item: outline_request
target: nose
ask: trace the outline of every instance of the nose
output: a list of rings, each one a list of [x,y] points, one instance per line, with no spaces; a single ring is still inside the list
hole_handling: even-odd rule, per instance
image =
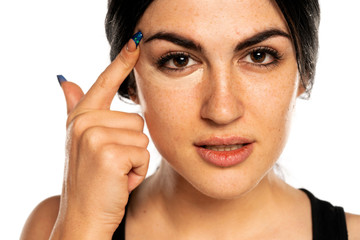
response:
[[[217,70],[210,71],[205,82],[204,91],[203,90],[204,96],[200,114],[202,119],[210,121],[217,125],[227,125],[232,123],[242,117],[244,110],[239,90],[239,82],[232,76],[231,71],[222,69],[224,70],[217,69]]]

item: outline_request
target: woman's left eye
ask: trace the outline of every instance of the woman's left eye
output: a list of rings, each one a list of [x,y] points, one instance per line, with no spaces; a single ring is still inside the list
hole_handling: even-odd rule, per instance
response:
[[[243,60],[244,61],[251,64],[261,66],[267,66],[272,64],[276,64],[281,58],[281,57],[277,51],[273,49],[267,48],[261,48],[259,49],[255,49],[248,53]]]
[[[169,70],[182,70],[198,63],[198,62],[191,58],[188,54],[184,53],[170,53],[160,58],[157,63],[158,66]]]

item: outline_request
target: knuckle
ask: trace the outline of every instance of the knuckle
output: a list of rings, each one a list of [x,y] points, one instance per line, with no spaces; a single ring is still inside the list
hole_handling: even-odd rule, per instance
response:
[[[91,149],[96,149],[99,144],[102,137],[102,134],[100,128],[95,126],[96,127],[91,127],[85,130],[83,134],[82,133],[81,141],[84,145]]]
[[[119,173],[118,171],[122,169],[130,170],[131,168],[131,162],[127,159],[130,159],[130,157],[127,153],[126,149],[123,149],[121,146],[113,144],[108,144],[110,145],[104,145],[101,149],[99,153],[99,157],[97,159],[97,164],[99,168],[109,172],[114,172],[118,174]]]
[[[76,117],[77,116],[73,113],[75,112],[72,112],[68,115],[66,123],[66,127],[68,128],[72,127],[74,121]]]
[[[86,110],[78,109],[80,108],[76,108],[68,114],[66,125],[68,127],[75,121],[80,120],[78,119],[84,117],[84,116],[87,112]]]
[[[75,116],[71,121],[68,126],[68,127],[70,130],[72,137],[79,138],[80,138],[83,132],[86,127],[86,122],[83,115],[81,114],[82,115]]]
[[[105,145],[101,147],[98,154],[97,161],[96,161],[99,168],[104,169],[112,169],[117,162],[116,160],[118,157],[117,151],[113,145]]]
[[[146,149],[144,149],[144,154],[143,152],[144,156],[144,159],[149,160],[150,158],[150,152]],[[148,164],[148,161],[147,162]]]
[[[144,127],[144,120],[139,114],[135,113],[131,113],[132,119],[133,120],[131,120],[136,127],[136,128],[141,129],[145,128]]]
[[[137,150],[141,159],[146,160],[150,159],[150,155],[149,151],[145,148],[138,148]]]
[[[140,133],[143,135],[141,135],[143,143],[141,144],[146,147],[148,146],[150,141],[147,135],[143,133]]]
[[[113,161],[117,159],[118,157],[118,152],[114,145],[104,145],[101,149],[100,155],[102,160],[102,162],[111,161]]]
[[[146,148],[148,145],[150,141],[147,135],[141,131],[129,131],[129,133],[136,142],[135,146],[144,147]]]

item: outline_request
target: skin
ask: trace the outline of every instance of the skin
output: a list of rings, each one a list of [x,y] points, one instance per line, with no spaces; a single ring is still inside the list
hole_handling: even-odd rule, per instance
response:
[[[138,26],[147,37],[159,32],[172,32],[195,42],[202,47],[203,53],[186,49],[164,40],[155,40],[141,44],[142,53],[135,68],[135,76],[137,80],[139,101],[142,107],[152,139],[163,157],[169,164],[163,164],[163,170],[177,178],[181,176],[201,193],[213,198],[228,199],[237,198],[248,192],[267,174],[278,158],[286,142],[289,124],[296,97],[299,93],[299,81],[295,55],[290,39],[280,36],[276,36],[266,41],[238,52],[234,51],[236,45],[256,34],[271,29],[279,29],[287,33],[286,23],[269,1],[243,1],[231,4],[220,1],[207,1],[200,3],[171,1],[173,2],[157,1],[146,11]],[[239,136],[255,141],[254,151],[245,163],[226,169],[212,166],[203,161],[195,151],[193,144],[214,136],[224,137]],[[194,55],[199,61],[181,72],[162,71],[155,67],[154,60],[171,51],[184,51]],[[284,57],[276,66],[253,66],[247,56],[251,48],[267,46],[277,50]],[[254,11],[258,16],[254,22]]]
[[[68,130],[67,156],[62,196],[47,199],[37,207],[29,218],[24,228],[22,239],[56,239],[109,239],[123,217],[129,191],[133,190],[126,221],[126,239],[312,239],[311,213],[309,201],[304,193],[289,186],[274,173],[273,168],[285,145],[296,98],[304,91],[299,85],[299,77],[293,45],[288,36],[276,35],[241,50],[235,50],[236,46],[254,36],[270,29],[288,33],[287,25],[277,7],[267,0],[254,1],[246,0],[193,1],[189,0],[156,0],[145,12],[135,30],[142,30],[145,37],[140,44],[141,53],[130,40],[114,62],[108,67],[85,96],[77,85],[66,81],[62,86],[67,102],[69,116],[67,124]],[[143,133],[143,120],[137,115],[110,111],[109,107],[118,87],[134,66],[138,92],[132,99],[140,104],[153,141],[163,158],[160,168],[154,175],[144,181],[149,159],[146,149],[149,140]],[[214,136],[218,137],[241,136],[254,142],[253,151],[245,161],[234,166],[224,168],[207,163],[197,153],[194,144]],[[179,71],[172,71],[165,67],[174,67],[172,60],[159,67],[156,60],[170,52],[184,52],[191,56],[189,63]],[[188,48],[163,39],[148,40],[157,32],[171,33],[195,43],[201,50]],[[249,53],[260,47],[267,47],[279,53],[280,58],[274,65],[275,58],[267,53],[264,61],[254,62]],[[350,239],[359,239],[359,216],[347,214],[347,221]]]
[[[194,216],[208,216],[209,209],[218,209],[218,214],[224,210],[236,209],[247,217],[239,220],[238,214],[229,214],[226,219],[233,219],[230,225],[236,225],[240,222],[244,229],[253,229],[249,236],[254,236],[256,230],[251,227],[256,222],[262,222],[259,218],[258,206],[279,207],[275,202],[285,202],[280,195],[287,187],[273,174],[272,169],[282,150],[286,141],[290,121],[296,98],[301,92],[294,50],[290,39],[282,36],[275,36],[263,42],[240,51],[234,51],[236,45],[259,33],[271,29],[277,29],[287,33],[287,25],[276,8],[269,1],[243,1],[231,4],[220,1],[208,1],[195,3],[191,1],[158,1],[149,7],[138,26],[147,37],[159,32],[170,32],[191,40],[201,46],[202,52],[187,49],[165,40],[144,41],[141,46],[142,52],[135,68],[139,102],[142,106],[151,136],[164,159],[159,172],[149,185],[161,186],[159,202],[172,202],[169,217],[182,229],[187,228],[189,219],[181,221],[172,219],[180,212],[198,213]],[[216,136],[221,137],[238,136],[255,141],[253,152],[244,163],[228,168],[220,168],[209,164],[199,157],[193,143]],[[180,72],[171,72],[157,67],[154,60],[171,51],[183,51],[193,55],[196,62]],[[251,63],[247,57],[251,49],[265,46],[278,51],[283,56],[277,65],[266,67]],[[217,224],[210,221],[202,227],[207,228]],[[300,193],[291,193],[299,199],[305,197]],[[221,231],[210,235],[224,235]],[[272,217],[275,211],[268,211]],[[200,234],[205,229],[199,229]]]

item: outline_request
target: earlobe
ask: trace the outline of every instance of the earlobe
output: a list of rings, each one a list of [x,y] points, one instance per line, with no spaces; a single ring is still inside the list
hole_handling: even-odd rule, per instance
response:
[[[299,74],[298,78],[298,82],[297,97],[299,97],[306,93],[307,87],[307,83],[308,81],[307,82],[307,78],[308,80],[307,75],[305,79],[302,77],[301,78],[301,74]]]
[[[300,83],[298,87],[297,93],[297,97],[298,97],[305,93],[306,90],[302,83]]]
[[[135,91],[133,88],[129,88],[128,91],[129,96],[132,101],[137,104],[139,104],[139,100]]]

